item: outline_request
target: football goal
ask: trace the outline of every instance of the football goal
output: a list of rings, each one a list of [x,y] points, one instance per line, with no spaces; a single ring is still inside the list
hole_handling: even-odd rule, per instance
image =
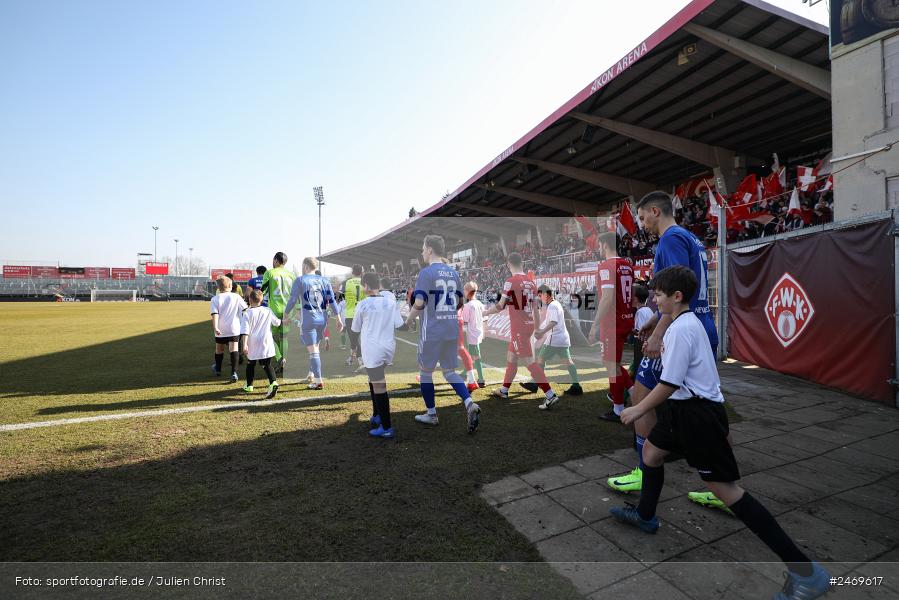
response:
[[[114,301],[125,301],[136,302],[137,298],[137,290],[131,289],[108,290],[92,289],[90,298],[91,302]]]

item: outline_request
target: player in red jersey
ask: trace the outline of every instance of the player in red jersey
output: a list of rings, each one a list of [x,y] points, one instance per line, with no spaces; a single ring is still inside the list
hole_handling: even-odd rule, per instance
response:
[[[624,393],[632,384],[629,374],[621,365],[623,350],[628,336],[633,332],[634,314],[631,300],[634,277],[633,269],[629,260],[618,256],[617,251],[618,237],[615,232],[606,232],[599,236],[600,248],[604,259],[598,266],[596,284],[596,290],[599,299],[595,319],[588,338],[591,344],[600,338],[602,351],[602,358],[609,377],[610,389],[609,397],[613,404],[612,409],[599,417],[606,421],[620,422],[619,416],[624,408]]]
[[[536,299],[537,293],[537,284],[524,273],[522,259],[520,253],[510,253],[507,259],[507,265],[512,276],[506,280],[500,300],[493,306],[484,312],[485,317],[499,312],[508,307],[511,339],[508,346],[506,368],[502,386],[499,390],[494,391],[494,395],[503,398],[508,398],[508,392],[517,372],[519,358],[527,360],[527,367],[539,389],[545,393],[545,401],[538,407],[542,410],[547,410],[560,400],[549,384],[544,370],[534,358],[532,343],[535,325],[538,320]]]

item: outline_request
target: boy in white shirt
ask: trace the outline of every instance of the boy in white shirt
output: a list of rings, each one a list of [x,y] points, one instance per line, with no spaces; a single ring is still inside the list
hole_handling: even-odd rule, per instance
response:
[[[662,269],[652,282],[660,314],[670,317],[671,323],[663,337],[661,354],[662,372],[656,387],[635,406],[624,409],[620,416],[622,424],[630,424],[663,403],[670,409],[661,413],[642,449],[643,463],[642,488],[638,506],[614,507],[609,510],[616,520],[652,534],[657,532],[660,525],[655,513],[664,481],[664,459],[671,451],[683,454],[690,466],[696,469],[711,491],[764,543],[784,562],[789,570],[783,591],[774,598],[786,600],[814,600],[830,590],[830,574],[819,564],[810,560],[797,546],[763,505],[737,484],[740,474],[728,437],[729,428],[714,355],[704,325],[690,308],[690,301],[698,285],[697,277],[689,266],[677,265]]]
[[[362,275],[361,284],[366,297],[357,304],[351,326],[353,331],[360,334],[361,359],[368,376],[373,409],[373,415],[369,421],[373,427],[369,432],[369,436],[390,439],[395,437],[395,431],[391,424],[389,401],[386,384],[385,367],[392,363],[396,347],[395,330],[404,323],[396,303],[395,297],[392,293],[382,294],[378,273],[368,272]]]
[[[631,306],[635,309],[633,340],[633,359],[628,369],[632,381],[635,381],[636,370],[643,358],[642,347],[643,341],[640,339],[638,334],[641,329],[654,315],[652,309],[647,306],[649,291],[647,287],[639,283],[635,283],[632,288],[632,295]]]
[[[242,353],[247,356],[246,378],[247,382],[243,390],[248,393],[253,392],[255,369],[257,362],[261,365],[269,381],[267,399],[275,398],[279,385],[275,378],[271,364],[271,360],[275,355],[275,348],[272,333],[272,327],[280,326],[281,321],[268,307],[262,306],[263,294],[260,290],[253,289],[249,292],[250,301],[249,308],[244,313],[241,322]]]
[[[576,366],[570,354],[571,341],[565,322],[563,307],[559,301],[554,299],[553,289],[546,285],[540,285],[538,289],[538,295],[545,308],[542,324],[534,330],[534,335],[537,340],[547,336],[538,353],[537,360],[543,370],[548,361],[554,357],[559,356],[567,368],[571,381],[571,386],[565,391],[565,395],[578,396],[582,395],[583,391],[580,385]],[[554,396],[551,400],[547,400],[538,407],[543,410],[547,410],[558,401],[558,396]],[[536,383],[521,384],[531,391],[537,391]]]
[[[210,309],[216,345],[215,352],[215,362],[212,366],[213,373],[218,377],[221,373],[225,347],[229,349],[232,373],[231,382],[235,384],[238,380],[237,370],[238,360],[238,342],[240,334],[240,319],[243,312],[247,307],[246,302],[237,294],[232,292],[232,282],[230,278],[224,276],[218,278],[216,282],[218,293],[210,300]]]
[[[467,348],[477,372],[477,386],[483,389],[486,385],[480,353],[480,344],[484,338],[484,305],[476,296],[478,289],[477,282],[469,281],[463,286],[465,301],[462,311],[462,319],[465,330]]]

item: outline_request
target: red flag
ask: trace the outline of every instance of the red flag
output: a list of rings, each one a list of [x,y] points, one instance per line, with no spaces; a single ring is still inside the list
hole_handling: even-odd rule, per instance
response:
[[[742,221],[748,219],[750,212],[750,205],[759,200],[758,193],[759,187],[756,175],[752,174],[744,178],[738,187],[736,192],[731,199],[731,212],[730,217],[735,221]]]
[[[817,176],[817,168],[798,166],[797,169],[797,179],[800,190],[804,192],[809,191],[815,184]]]
[[[780,180],[778,172],[773,172],[762,179],[762,186],[764,195],[764,199],[769,199],[778,196],[784,192],[784,187]]]
[[[825,192],[829,191],[833,189],[834,179],[832,173],[823,183],[820,190],[821,192]]]
[[[576,215],[574,217],[581,226],[587,249],[591,251],[596,249],[598,242],[598,233],[594,224],[588,217]]]
[[[619,219],[619,234],[622,235],[621,230],[622,228],[628,233],[633,236],[636,235],[638,229],[635,217],[632,212],[628,200],[622,203]]]

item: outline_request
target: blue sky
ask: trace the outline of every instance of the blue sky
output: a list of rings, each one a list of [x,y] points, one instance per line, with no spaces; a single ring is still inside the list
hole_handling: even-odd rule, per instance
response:
[[[62,2],[5,0],[0,6],[0,195],[6,227],[0,241],[0,261],[50,261],[73,266],[128,266],[139,251],[153,251],[153,225],[159,225],[159,256],[174,255],[174,237],[213,267],[246,262],[268,263],[275,250],[284,250],[294,258],[317,254],[317,217],[311,187],[325,186],[324,252],[365,239],[401,221],[411,205],[422,210],[456,187],[683,7],[686,0],[641,0],[640,4],[598,1],[390,2]],[[827,2],[811,9],[798,0],[772,2],[825,23]]]

